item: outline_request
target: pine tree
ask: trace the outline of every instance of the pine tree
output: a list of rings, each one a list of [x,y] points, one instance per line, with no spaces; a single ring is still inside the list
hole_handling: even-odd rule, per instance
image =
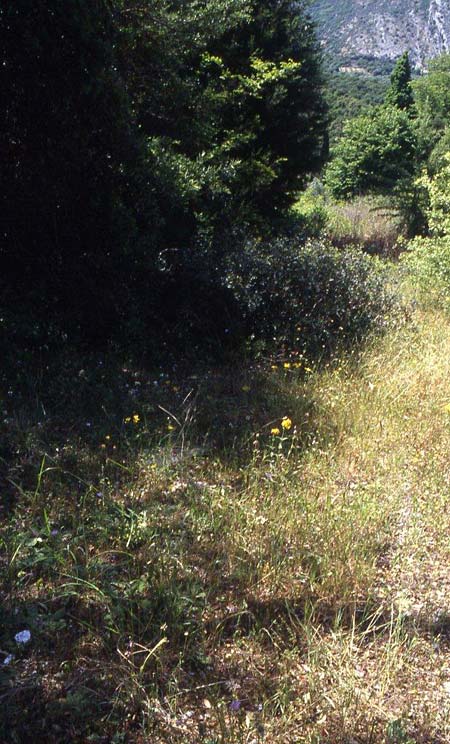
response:
[[[414,101],[411,84],[411,69],[409,57],[407,50],[398,60],[391,75],[391,84],[386,96],[386,104],[405,110],[410,111],[414,105]]]

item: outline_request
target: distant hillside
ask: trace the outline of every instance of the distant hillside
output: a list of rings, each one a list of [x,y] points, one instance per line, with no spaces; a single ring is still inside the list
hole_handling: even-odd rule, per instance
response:
[[[312,0],[311,11],[318,25],[319,35],[327,51],[338,63],[345,67],[361,67],[366,70],[364,57],[382,61],[394,60],[406,50],[410,51],[412,63],[421,70],[426,64],[426,60],[450,49],[450,0]]]

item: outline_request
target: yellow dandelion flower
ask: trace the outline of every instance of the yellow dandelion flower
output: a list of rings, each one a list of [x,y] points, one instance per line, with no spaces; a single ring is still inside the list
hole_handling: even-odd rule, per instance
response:
[[[289,362],[285,362],[283,366],[284,366],[285,369],[290,369],[291,367],[291,363]]]
[[[279,428],[277,427],[271,429],[271,433],[273,436],[277,436],[280,435],[281,432]]]
[[[287,431],[291,429],[292,425],[292,420],[288,417],[284,417],[281,423],[282,428]]]
[[[131,422],[131,417],[129,416],[125,418],[124,421],[127,424]]]
[[[133,418],[133,422],[134,424],[138,424],[140,421],[140,416],[138,414],[134,414],[132,418]]]

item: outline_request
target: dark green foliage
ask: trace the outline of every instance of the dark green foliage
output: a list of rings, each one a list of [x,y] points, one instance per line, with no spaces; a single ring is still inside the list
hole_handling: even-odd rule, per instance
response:
[[[378,261],[357,249],[340,250],[323,241],[313,240],[305,244],[289,238],[279,238],[265,244],[253,243],[246,246],[231,269],[227,281],[245,311],[246,332],[256,341],[275,346],[301,350],[311,356],[326,355],[340,344],[358,341],[370,330],[384,328],[386,317],[394,302],[393,295],[387,290],[386,271]]]
[[[332,58],[328,57],[329,64],[335,71],[340,68],[347,67],[359,68],[365,71],[365,74],[372,77],[379,77],[383,79],[390,78],[395,64],[391,59],[384,57],[360,56],[339,56]]]
[[[306,176],[320,166],[323,159],[326,121],[317,51],[313,28],[307,17],[304,4],[288,0],[265,2],[258,0],[201,2],[191,1],[183,4],[151,2],[144,7],[127,3],[122,18],[122,56],[125,75],[139,124],[161,168],[171,174],[175,188],[171,199],[181,222],[191,229],[198,225],[202,231],[216,225],[223,230],[238,219],[248,222],[261,221],[293,202],[295,191],[304,184]]]
[[[386,96],[386,104],[397,107],[401,109],[410,111],[414,105],[414,101],[411,84],[411,69],[408,52],[405,52],[399,59],[396,64],[391,76],[391,84]]]
[[[132,127],[126,95],[117,74],[114,53],[115,34],[109,3],[101,1],[70,0],[66,3],[20,0],[0,10],[3,106],[0,124],[0,144],[2,152],[0,195],[3,220],[3,245],[0,256],[2,281],[8,281],[9,303],[19,291],[31,312],[48,319],[67,318],[72,329],[82,328],[83,334],[104,337],[118,321],[124,308],[120,300],[127,292],[118,293],[120,273],[130,272],[136,257],[134,242],[149,177],[141,172],[139,146]]]
[[[384,105],[370,109],[367,113],[349,121],[344,127],[342,136],[334,149],[333,158],[326,171],[326,183],[335,198],[342,200],[362,195],[374,195],[388,197],[392,207],[398,211],[406,231],[410,235],[423,230],[424,217],[420,201],[420,190],[416,185],[419,163],[417,124],[408,111],[395,106]]]

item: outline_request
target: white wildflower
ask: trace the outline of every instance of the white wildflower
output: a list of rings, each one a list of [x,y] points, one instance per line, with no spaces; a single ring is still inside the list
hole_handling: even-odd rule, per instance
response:
[[[31,639],[31,634],[29,630],[25,630],[18,632],[15,636],[15,640],[17,644],[27,644]]]

